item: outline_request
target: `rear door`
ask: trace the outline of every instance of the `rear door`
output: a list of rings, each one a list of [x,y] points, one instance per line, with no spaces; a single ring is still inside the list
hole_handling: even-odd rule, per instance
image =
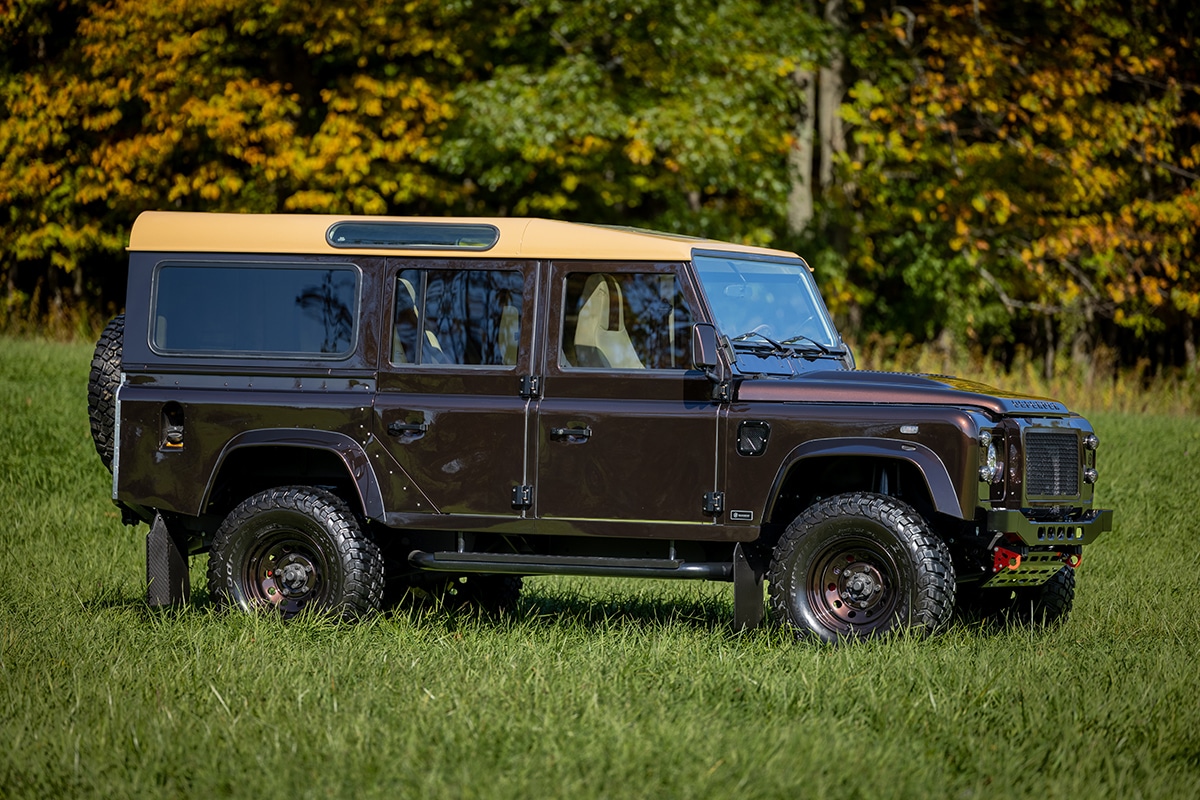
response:
[[[376,406],[376,436],[423,498],[409,511],[511,519],[524,514],[519,489],[530,482],[526,459],[527,416],[530,400],[522,394],[522,377],[529,374],[533,311],[536,303],[537,267],[531,262],[413,259],[389,259],[391,306],[383,347],[387,355],[379,373]],[[477,526],[464,518],[463,527]]]

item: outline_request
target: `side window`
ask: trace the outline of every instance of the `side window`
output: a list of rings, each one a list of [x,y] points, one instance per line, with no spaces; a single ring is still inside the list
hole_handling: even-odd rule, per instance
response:
[[[561,364],[567,367],[623,369],[688,369],[691,363],[687,353],[692,315],[674,274],[629,273],[571,273],[567,275],[563,318]]]
[[[200,356],[345,358],[353,351],[357,337],[359,273],[352,265],[323,266],[300,264],[241,264],[164,263],[156,270],[150,344],[156,352]]]
[[[401,270],[396,277],[391,361],[395,364],[439,364],[512,366],[517,363],[523,308],[523,279],[520,272],[509,270]]]

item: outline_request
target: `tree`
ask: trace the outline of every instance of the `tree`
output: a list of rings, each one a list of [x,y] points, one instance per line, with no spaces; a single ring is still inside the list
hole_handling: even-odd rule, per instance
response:
[[[454,204],[458,188],[429,166],[441,130],[452,113],[448,98],[466,69],[474,39],[463,19],[434,2],[383,5],[362,0],[332,5],[302,0],[252,4],[220,0],[114,0],[102,6],[76,7],[61,20],[49,3],[13,6],[4,18],[4,28],[20,34],[2,53],[7,70],[0,77],[0,150],[0,203],[9,213],[0,233],[0,266],[10,286],[9,304],[29,301],[17,285],[23,266],[44,264],[52,292],[68,278],[82,294],[83,264],[97,261],[119,270],[118,261],[102,259],[123,249],[132,220],[144,209],[165,208],[241,211],[304,211],[378,213],[402,210],[438,210]],[[113,276],[99,273],[91,278],[108,283]]]
[[[1196,188],[1200,115],[1194,42],[1197,12],[1192,4],[1153,1],[1130,10],[1108,0],[1073,3],[1035,0],[980,3],[921,3],[879,14],[859,3],[855,16],[863,34],[855,39],[851,56],[859,75],[843,115],[853,127],[854,150],[842,159],[845,190],[833,209],[854,232],[846,282],[869,289],[856,300],[883,305],[884,316],[927,338],[949,328],[985,345],[994,337],[1038,340],[1050,354],[1060,336],[1088,337],[1105,323],[1112,343],[1124,328],[1142,342],[1158,333],[1187,331],[1187,359],[1195,362],[1194,333],[1189,324],[1199,311],[1200,277],[1195,272]]]
[[[742,0],[694,3],[531,0],[514,13],[494,38],[496,67],[456,93],[457,114],[436,162],[447,172],[470,178],[471,208],[492,213],[536,214],[640,225],[768,243],[782,232],[788,180],[785,164],[798,97],[792,77],[797,70],[815,68],[821,42],[818,21],[795,5]]]

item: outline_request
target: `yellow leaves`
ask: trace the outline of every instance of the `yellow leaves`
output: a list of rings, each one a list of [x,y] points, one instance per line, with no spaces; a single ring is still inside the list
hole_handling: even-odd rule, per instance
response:
[[[636,165],[643,166],[650,164],[654,157],[654,148],[638,133],[631,138],[624,151],[629,160]]]

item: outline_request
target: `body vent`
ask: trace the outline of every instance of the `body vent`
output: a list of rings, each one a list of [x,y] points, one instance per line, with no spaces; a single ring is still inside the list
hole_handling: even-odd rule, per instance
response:
[[[1047,498],[1074,498],[1080,494],[1080,454],[1078,434],[1074,431],[1038,430],[1027,432],[1025,437],[1026,455],[1025,492],[1028,497]]]

